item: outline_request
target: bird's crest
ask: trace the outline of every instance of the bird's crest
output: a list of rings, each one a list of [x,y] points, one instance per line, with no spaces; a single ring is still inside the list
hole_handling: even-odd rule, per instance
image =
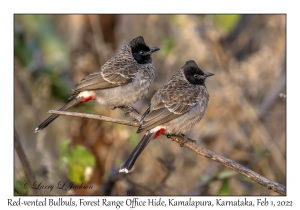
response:
[[[193,73],[196,72],[200,75],[204,75],[204,73],[197,65],[194,60],[189,60],[189,62],[188,60],[182,68],[183,69],[184,69],[185,74]]]
[[[145,51],[150,51],[150,48],[146,45],[143,37],[141,36],[138,37],[132,40],[129,44],[131,48],[132,52],[133,53],[137,53],[142,50]]]

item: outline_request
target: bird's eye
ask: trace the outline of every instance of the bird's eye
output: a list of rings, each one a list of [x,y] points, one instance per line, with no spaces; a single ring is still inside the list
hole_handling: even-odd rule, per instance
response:
[[[140,51],[139,54],[143,55],[145,53],[142,51]]]
[[[196,78],[197,80],[198,76],[197,73],[196,75],[195,73],[194,78]]]

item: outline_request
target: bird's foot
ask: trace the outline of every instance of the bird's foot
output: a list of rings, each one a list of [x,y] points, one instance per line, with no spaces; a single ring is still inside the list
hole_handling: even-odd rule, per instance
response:
[[[127,109],[122,111],[126,112],[125,113],[125,116],[128,117],[129,117],[129,114],[133,112],[136,112],[138,114],[140,113],[134,108],[130,106],[120,106],[116,108],[118,108]]]
[[[196,143],[196,141],[189,138],[183,134],[181,132],[180,136],[184,139],[179,143],[182,148],[184,144],[185,143],[189,141],[193,143]]]
[[[172,141],[174,141],[171,137],[173,136],[170,134],[166,134],[167,138],[171,138]]]
[[[137,114],[141,114],[133,107],[130,107],[131,111],[132,112],[136,112]]]

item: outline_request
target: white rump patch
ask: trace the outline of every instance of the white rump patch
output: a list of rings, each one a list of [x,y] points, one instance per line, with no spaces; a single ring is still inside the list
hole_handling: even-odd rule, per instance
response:
[[[82,91],[84,92],[80,92],[77,97],[78,99],[78,97],[82,97],[86,98],[90,96],[93,96],[94,98],[95,94],[94,91]]]

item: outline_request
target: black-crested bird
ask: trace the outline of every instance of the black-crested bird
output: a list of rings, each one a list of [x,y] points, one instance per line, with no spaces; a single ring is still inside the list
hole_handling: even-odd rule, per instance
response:
[[[209,94],[205,85],[205,81],[207,77],[214,75],[214,74],[208,72],[204,73],[193,60],[186,62],[184,66],[166,83],[155,93],[151,100],[150,105],[142,117],[140,123],[137,133],[144,131],[146,131],[146,133],[134,150],[118,171],[127,173],[131,170],[136,160],[141,153],[150,141],[151,140],[156,138],[162,134],[172,135],[183,135],[202,119],[207,107],[209,99]]]
[[[114,107],[129,107],[144,96],[148,91],[154,79],[155,74],[151,56],[152,53],[159,50],[157,47],[149,48],[144,41],[143,37],[139,36],[126,45],[121,48],[114,57],[109,60],[98,70],[90,74],[81,80],[71,91],[71,101],[58,110],[60,111],[64,111],[76,105],[76,104],[86,102],[90,100],[95,100],[102,105]],[[51,115],[35,129],[35,133],[42,130],[60,115]]]

